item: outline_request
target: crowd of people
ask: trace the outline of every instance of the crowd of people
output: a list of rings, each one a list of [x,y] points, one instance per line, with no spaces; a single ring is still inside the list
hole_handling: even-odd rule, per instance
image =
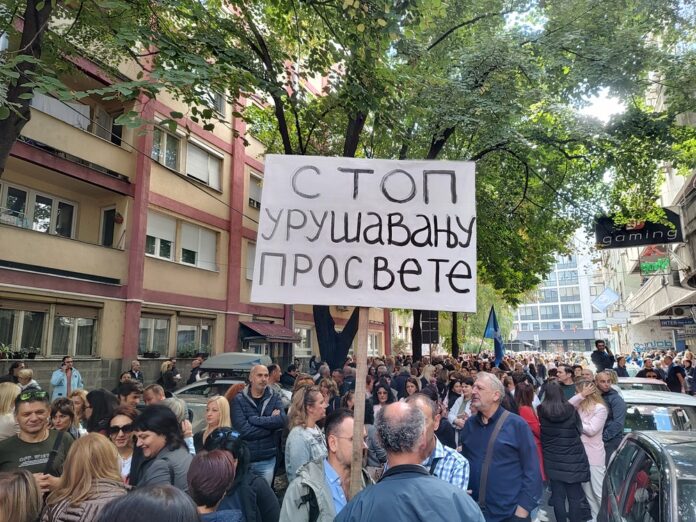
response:
[[[547,520],[550,506],[558,522],[596,521],[601,509],[602,483],[608,461],[622,440],[626,407],[613,385],[629,364],[640,367],[639,375],[664,380],[673,391],[693,393],[694,372],[691,352],[614,356],[603,341],[598,341],[589,361],[580,354],[510,354],[497,363],[488,353],[414,359],[405,355],[369,358],[366,380],[363,451],[362,490],[355,496],[350,492],[357,365],[349,357],[341,368],[332,368],[312,358],[305,373],[294,363],[284,371],[277,365],[253,367],[245,384],[232,385],[225,395],[207,399],[204,428],[194,434],[186,401],[171,395],[182,379],[173,360],[162,364],[160,379],[146,387],[138,360],[122,375],[115,390],[87,389],[71,357],[65,357],[50,379],[50,395],[16,362],[0,386],[0,522],[117,521],[163,520],[200,521],[299,522],[376,520],[387,515],[405,520],[485,520],[491,522]],[[188,383],[201,378],[200,361],[193,365]],[[282,389],[293,390],[290,401]],[[288,482],[273,480],[284,474]],[[548,490],[548,506],[541,504]]]

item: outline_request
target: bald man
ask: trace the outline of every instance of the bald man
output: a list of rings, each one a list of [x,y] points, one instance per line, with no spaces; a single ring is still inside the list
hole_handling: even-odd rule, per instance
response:
[[[258,365],[251,369],[249,380],[249,385],[236,396],[231,404],[232,422],[235,428],[246,442],[250,452],[251,471],[262,477],[272,486],[276,459],[276,434],[283,429],[286,423],[286,415],[282,405],[281,398],[268,386],[269,376],[267,367],[263,365]]]

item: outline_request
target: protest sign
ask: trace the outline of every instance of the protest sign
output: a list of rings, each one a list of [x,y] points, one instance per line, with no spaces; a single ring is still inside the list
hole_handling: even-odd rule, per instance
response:
[[[408,308],[476,312],[476,227],[474,162],[370,160],[355,158],[269,155],[266,159],[251,300],[256,303],[346,305]]]

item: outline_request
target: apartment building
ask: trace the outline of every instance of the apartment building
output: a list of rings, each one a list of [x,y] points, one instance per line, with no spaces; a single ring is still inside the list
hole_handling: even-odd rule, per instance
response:
[[[143,359],[147,377],[154,379],[163,357],[177,356],[180,368],[186,369],[186,359],[201,351],[213,354],[232,351],[264,352],[285,365],[295,357],[307,358],[318,351],[311,306],[255,305],[249,301],[264,168],[264,145],[247,133],[244,123],[234,116],[224,97],[210,92],[210,104],[227,122],[208,132],[186,117],[175,130],[159,125],[145,132],[116,125],[115,120],[123,111],[139,110],[146,118],[161,122],[174,110],[187,115],[188,109],[164,94],[156,100],[143,99],[131,105],[94,96],[67,103],[39,93],[32,102],[32,117],[13,149],[0,186],[0,372],[6,372],[8,352],[33,353],[37,358],[32,363],[43,383],[65,354],[73,356],[89,387],[113,385],[120,370],[135,358]],[[112,84],[114,76],[87,59],[77,60],[80,73],[65,79],[78,91]],[[389,313],[381,309],[370,310],[370,341],[381,353],[390,348]],[[338,328],[349,318],[350,309],[332,309]],[[135,75],[124,67],[121,79]]]

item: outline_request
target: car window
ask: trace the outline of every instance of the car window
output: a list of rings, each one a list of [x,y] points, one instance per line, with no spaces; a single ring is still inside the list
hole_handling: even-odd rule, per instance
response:
[[[696,425],[696,407],[690,406],[669,406],[653,404],[628,404],[625,420],[624,428],[624,432],[652,430],[665,431],[689,431],[695,429]]]
[[[655,391],[668,391],[667,385],[662,385],[650,383],[621,383],[621,382],[617,385],[623,390],[632,390]]]
[[[611,487],[616,497],[620,497],[627,476],[634,462],[639,449],[635,443],[629,441],[621,449],[612,462],[609,471],[609,479]]]
[[[634,457],[634,463],[626,478],[618,504],[621,508],[622,516],[624,520],[640,522],[660,522],[660,510],[662,491],[660,487],[660,474],[657,466],[650,456],[638,447]]]
[[[696,503],[693,502],[696,497],[696,481],[690,480],[680,480],[678,483],[678,492],[677,496],[678,502],[678,520],[682,522],[696,522]]]

